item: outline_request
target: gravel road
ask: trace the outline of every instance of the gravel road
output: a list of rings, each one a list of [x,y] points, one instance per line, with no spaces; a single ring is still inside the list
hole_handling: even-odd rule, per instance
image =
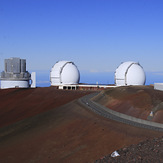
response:
[[[128,115],[124,116],[129,118],[126,119],[125,117],[125,119],[119,116],[113,114],[109,112],[109,109],[91,100],[91,99],[99,94],[98,92],[96,93],[90,94],[83,97],[79,99],[80,104],[81,103],[89,109],[96,113],[97,114],[98,114],[106,118],[114,120],[120,122],[134,126],[143,128],[159,131],[161,131],[162,133],[163,129],[163,125],[158,124],[158,125],[157,127],[157,123],[150,122],[153,124],[151,125],[141,123],[135,121],[129,120],[131,119],[130,116],[126,116]],[[145,123],[147,122],[148,124],[148,121],[146,121],[144,120]],[[118,114],[122,115],[121,113]],[[133,118],[136,119],[138,118]]]

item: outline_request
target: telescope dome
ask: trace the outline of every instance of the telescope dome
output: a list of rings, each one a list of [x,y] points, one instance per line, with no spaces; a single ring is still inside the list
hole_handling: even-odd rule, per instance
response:
[[[77,67],[73,62],[69,61],[58,61],[60,62],[56,62],[56,63],[52,68],[50,73],[51,85],[55,86],[56,85],[73,84],[78,84],[80,79],[80,75],[79,71]]]
[[[127,61],[129,62],[124,62],[116,69],[115,74],[115,83],[117,86],[134,85],[144,85],[146,80],[145,72],[144,72],[143,68],[139,63],[131,61]]]

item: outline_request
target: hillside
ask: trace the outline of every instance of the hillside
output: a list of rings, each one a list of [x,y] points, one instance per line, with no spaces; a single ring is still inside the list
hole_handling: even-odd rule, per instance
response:
[[[113,110],[135,117],[146,120],[148,120],[156,122],[163,123],[163,91],[155,90],[154,90],[152,86],[131,86],[125,87],[119,87],[106,90],[102,92],[101,91],[102,96],[96,97],[95,101]],[[151,115],[150,117],[151,110],[153,113],[153,118]]]
[[[1,104],[1,116],[3,120],[1,120],[0,137],[0,162],[7,163],[18,162],[16,163],[37,162],[76,162],[80,163],[87,162],[93,162],[98,159],[113,152],[113,151],[150,139],[162,136],[162,132],[159,132],[132,126],[104,118],[92,112],[79,103],[78,100],[73,100],[91,92],[77,91],[56,90],[52,87],[48,88],[24,89],[16,89],[0,90]]]
[[[0,89],[0,127],[3,127],[16,122],[32,116],[34,116],[38,114],[55,108],[65,104],[69,102],[79,98],[87,94],[91,93],[91,91],[76,91],[58,90],[54,88],[56,87],[46,87],[46,88],[26,89],[3,89],[5,90]]]

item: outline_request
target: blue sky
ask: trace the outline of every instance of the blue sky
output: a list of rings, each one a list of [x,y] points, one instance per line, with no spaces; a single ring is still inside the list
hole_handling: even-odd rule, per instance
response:
[[[40,76],[46,75],[46,80],[45,82],[49,80],[49,72],[52,66],[59,60],[71,60],[76,64],[81,73],[81,82],[94,82],[99,81],[105,83],[109,83],[114,81],[114,71],[121,62],[132,60],[133,61],[138,61],[143,67],[148,76],[156,76],[156,82],[163,80],[163,29],[163,0],[0,0],[0,69],[3,70],[3,61],[5,58],[18,57],[27,59],[27,67],[29,71],[37,71]],[[43,77],[39,77],[39,82],[43,82]]]

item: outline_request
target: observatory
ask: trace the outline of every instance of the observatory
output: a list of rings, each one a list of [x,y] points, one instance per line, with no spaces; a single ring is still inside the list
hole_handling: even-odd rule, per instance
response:
[[[26,70],[26,61],[25,59],[15,58],[11,58],[9,59],[5,59],[4,64],[4,70],[5,71],[1,72],[1,89],[10,88],[26,88],[30,87],[30,81],[31,83],[31,87],[36,87],[35,77],[36,78],[35,72],[32,73],[32,77],[31,79],[31,74],[27,71]]]
[[[60,61],[56,63],[52,68],[50,73],[50,77],[51,85],[54,86],[65,85],[69,85],[78,84],[80,79],[80,75],[79,71],[77,67],[73,62],[69,61]]]
[[[145,78],[145,73],[142,67],[139,63],[131,61],[127,61],[129,62],[124,62],[116,69],[115,74],[115,84],[118,86],[135,85],[143,85],[145,84],[146,76]]]
[[[50,78],[51,86],[57,87],[55,88],[57,89],[74,90],[78,89],[79,90],[101,90],[107,88],[114,87],[116,86],[110,85],[112,86],[105,85],[101,85],[95,84],[97,85],[83,84],[79,84],[80,76],[80,75],[79,71],[77,67],[73,62],[69,61],[59,61],[55,63],[55,64],[52,68],[50,74]]]

